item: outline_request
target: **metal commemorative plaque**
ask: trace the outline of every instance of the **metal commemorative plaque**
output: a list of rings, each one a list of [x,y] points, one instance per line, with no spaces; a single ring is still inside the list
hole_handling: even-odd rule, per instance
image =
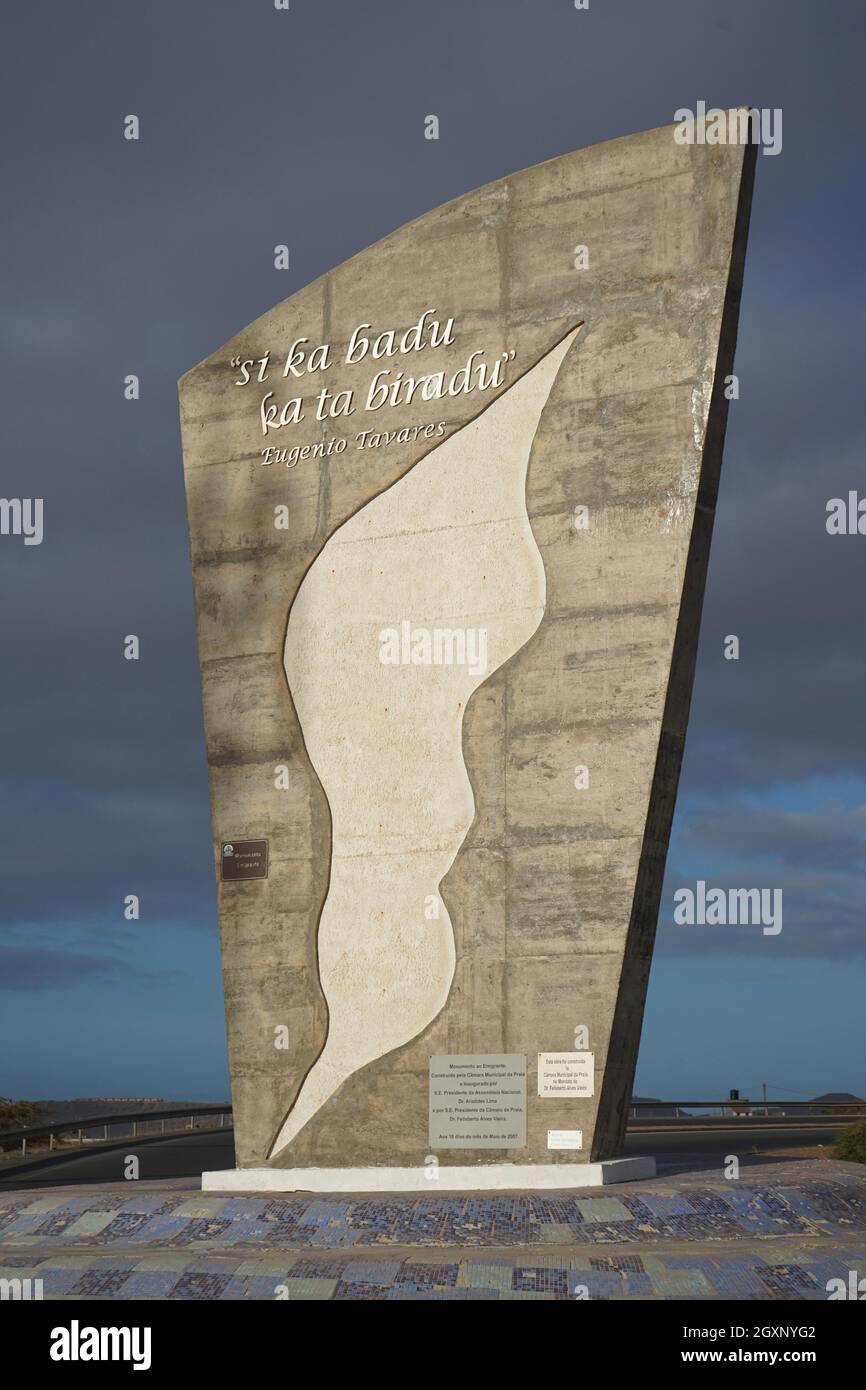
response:
[[[526,1054],[475,1054],[431,1057],[429,1065],[429,1142],[433,1148],[520,1148],[526,1146]]]
[[[224,881],[268,878],[268,842],[265,838],[256,840],[235,840],[222,842],[220,858],[221,866],[221,877]]]

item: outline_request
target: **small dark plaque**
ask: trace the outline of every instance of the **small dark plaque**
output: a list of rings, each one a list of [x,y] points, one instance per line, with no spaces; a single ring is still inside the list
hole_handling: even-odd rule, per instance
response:
[[[221,842],[221,879],[226,880],[238,880],[266,878],[268,874],[268,841],[264,839],[242,841],[238,840]]]

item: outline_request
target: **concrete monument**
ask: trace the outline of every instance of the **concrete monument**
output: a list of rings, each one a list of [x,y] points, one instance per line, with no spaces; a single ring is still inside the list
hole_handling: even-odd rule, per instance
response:
[[[556,1186],[645,1175],[646,1160],[620,1160],[687,717],[730,384],[754,160],[749,144],[680,144],[672,126],[566,155],[474,191],[402,228],[270,310],[183,378],[179,390],[213,816],[238,1170],[205,1176],[206,1186],[383,1190]]]

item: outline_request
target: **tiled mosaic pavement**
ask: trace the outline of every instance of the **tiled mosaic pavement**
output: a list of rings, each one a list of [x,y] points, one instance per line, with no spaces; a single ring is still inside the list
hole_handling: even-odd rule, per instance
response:
[[[452,1251],[420,1252],[408,1259],[300,1258],[260,1255],[247,1258],[204,1255],[193,1258],[171,1252],[146,1255],[97,1255],[92,1251],[60,1256],[18,1254],[1,1258],[0,1278],[42,1279],[44,1299],[317,1300],[367,1300],[446,1299],[450,1300],[705,1299],[796,1300],[827,1299],[826,1282],[837,1277],[847,1282],[851,1269],[866,1277],[866,1238],[855,1248],[835,1249],[832,1256],[814,1249],[777,1247],[758,1252],[751,1246],[736,1253],[622,1254],[597,1256],[586,1253],[524,1256],[522,1261],[498,1258],[464,1259]]]
[[[832,1177],[786,1183],[646,1183],[618,1187],[616,1196],[593,1193],[330,1198],[205,1195],[166,1184],[0,1193],[0,1278],[41,1279],[44,1298],[205,1299],[561,1299],[677,1298],[824,1299],[829,1278],[866,1277],[866,1178],[829,1164]]]

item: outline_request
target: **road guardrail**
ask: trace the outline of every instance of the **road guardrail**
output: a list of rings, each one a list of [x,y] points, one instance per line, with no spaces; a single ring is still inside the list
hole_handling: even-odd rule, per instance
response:
[[[149,1122],[161,1122],[161,1133],[165,1133],[166,1120],[192,1120],[184,1128],[194,1130],[196,1117],[220,1116],[219,1128],[225,1128],[227,1116],[230,1128],[232,1111],[230,1104],[217,1105],[204,1105],[186,1109],[179,1108],[94,1116],[11,1130],[0,1130],[0,1150],[20,1144],[22,1157],[26,1157],[28,1142],[48,1138],[50,1152],[54,1147],[54,1140],[62,1135],[77,1132],[79,1143],[83,1145],[88,1131],[103,1129],[103,1142],[110,1138],[109,1129],[119,1126],[132,1127],[132,1137],[139,1137],[138,1126]]]

